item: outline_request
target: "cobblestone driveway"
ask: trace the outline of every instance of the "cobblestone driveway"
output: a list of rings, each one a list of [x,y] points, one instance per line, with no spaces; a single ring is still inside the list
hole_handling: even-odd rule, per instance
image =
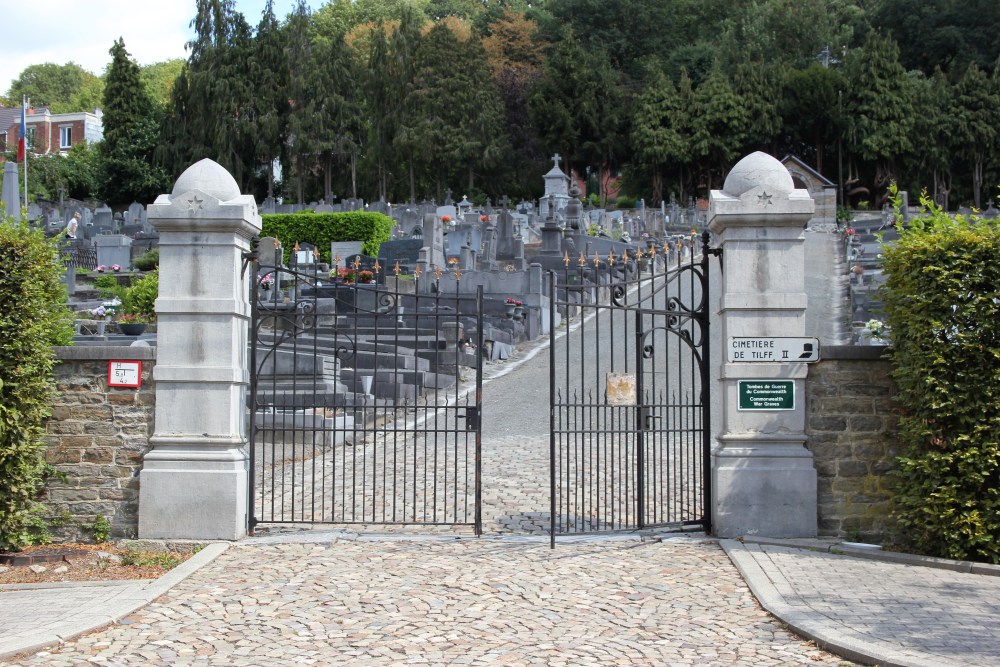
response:
[[[523,538],[491,539],[402,538],[397,536],[325,543],[244,545],[235,548],[123,623],[14,664],[23,665],[414,665],[836,665],[845,663],[787,632],[759,607],[721,549],[713,543],[693,537],[669,538],[663,543],[632,540],[568,542],[551,551],[544,541]]]

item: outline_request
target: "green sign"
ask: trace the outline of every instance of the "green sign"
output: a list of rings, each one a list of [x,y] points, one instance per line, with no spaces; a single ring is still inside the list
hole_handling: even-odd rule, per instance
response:
[[[794,381],[788,380],[738,380],[739,410],[795,410]]]

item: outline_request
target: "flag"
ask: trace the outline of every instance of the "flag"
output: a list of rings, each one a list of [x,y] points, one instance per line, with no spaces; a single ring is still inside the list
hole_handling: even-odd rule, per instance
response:
[[[21,119],[19,131],[19,136],[17,152],[17,162],[20,163],[26,159],[26,136],[27,132],[26,123],[26,101],[22,96]]]

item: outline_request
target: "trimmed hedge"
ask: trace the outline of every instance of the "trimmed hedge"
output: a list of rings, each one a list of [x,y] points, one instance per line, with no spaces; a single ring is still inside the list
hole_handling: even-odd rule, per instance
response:
[[[900,422],[901,468],[896,481],[896,515],[909,540],[921,552],[942,557],[1000,563],[1000,297],[1000,230],[995,223],[972,216],[952,219],[924,197],[920,198],[927,214],[912,222],[893,245],[882,250],[888,277],[884,292],[886,317],[891,328],[893,374],[905,412]]]
[[[50,469],[44,462],[42,438],[55,389],[52,372],[55,361],[53,346],[72,344],[72,313],[65,307],[66,289],[61,280],[64,270],[55,240],[47,240],[41,231],[31,230],[25,222],[5,218],[0,221],[0,551],[16,550],[23,546],[47,541],[46,525],[36,498],[43,486]]]
[[[284,254],[284,261],[289,261],[291,252],[296,242],[307,242],[316,246],[320,253],[321,261],[331,264],[330,243],[336,241],[363,241],[362,254],[376,257],[382,243],[390,239],[394,221],[388,216],[379,213],[361,212],[347,212],[345,213],[307,213],[262,215],[262,237],[275,237],[281,241]]]

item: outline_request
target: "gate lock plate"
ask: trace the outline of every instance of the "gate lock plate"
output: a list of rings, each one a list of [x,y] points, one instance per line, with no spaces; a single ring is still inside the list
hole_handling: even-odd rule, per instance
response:
[[[458,419],[465,419],[465,431],[478,431],[480,422],[480,411],[478,407],[467,407],[465,415],[458,415]]]

